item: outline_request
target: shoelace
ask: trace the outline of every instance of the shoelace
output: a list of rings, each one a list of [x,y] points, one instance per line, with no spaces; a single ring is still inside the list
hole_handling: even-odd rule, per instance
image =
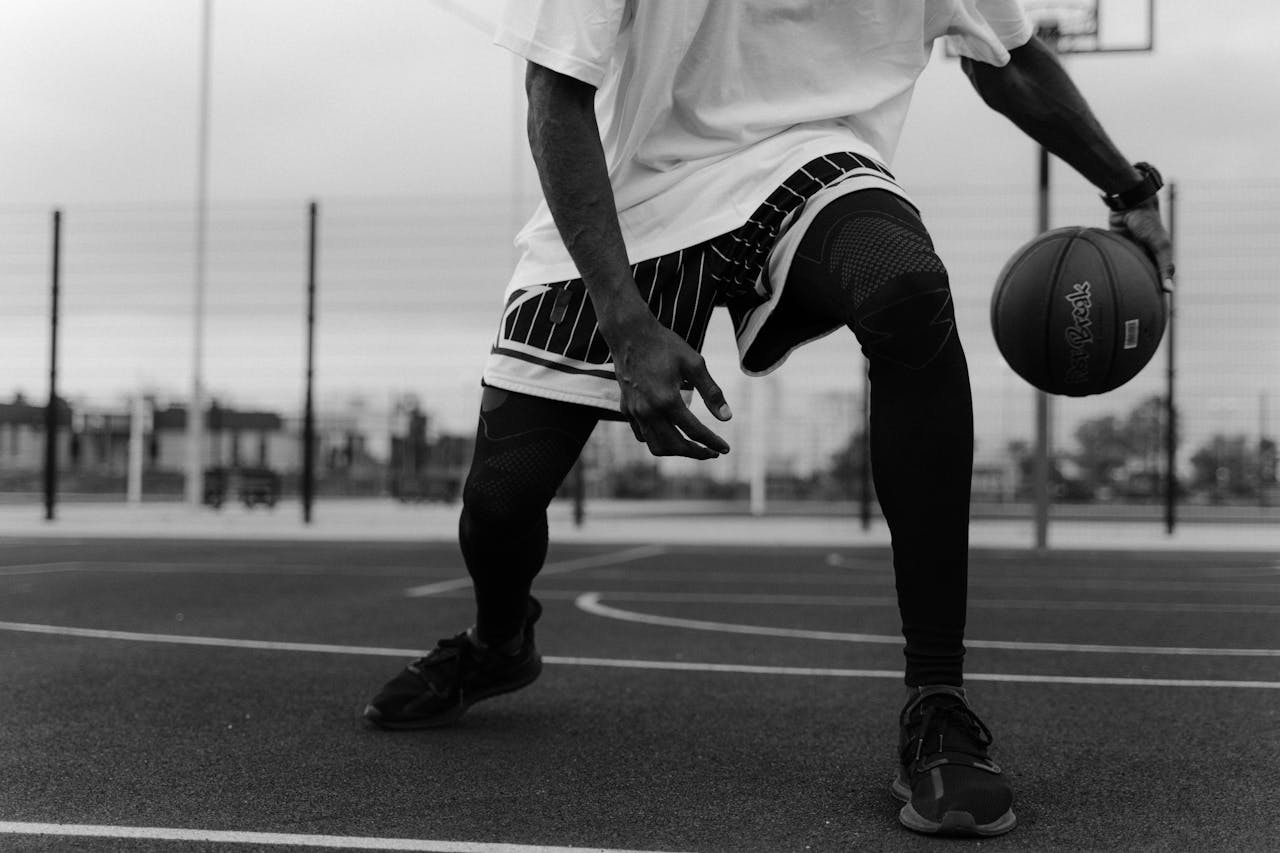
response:
[[[420,672],[425,668],[456,656],[465,658],[468,654],[474,651],[474,647],[468,638],[465,631],[452,637],[439,640],[436,647],[426,655],[414,661],[409,667],[413,671]]]
[[[986,748],[992,744],[993,738],[990,731],[971,709],[961,701],[924,702],[924,707],[913,709],[911,716],[919,716],[919,722],[914,728],[916,733],[909,738],[902,755],[903,761],[919,761],[923,755],[949,751],[962,753],[987,761]],[[962,742],[958,743],[954,737],[948,743],[948,735],[959,735]],[[932,748],[936,737],[936,749]]]

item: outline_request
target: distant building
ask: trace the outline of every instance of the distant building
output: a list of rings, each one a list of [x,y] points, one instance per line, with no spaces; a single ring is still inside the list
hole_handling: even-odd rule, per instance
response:
[[[460,496],[474,449],[474,439],[444,434],[432,435],[429,426],[430,418],[414,404],[398,409],[388,437],[390,450],[386,472],[386,488],[392,496],[405,501],[439,500],[452,501]]]
[[[1017,495],[1018,475],[1014,462],[1010,461],[1003,464],[985,464],[975,463],[972,478],[972,495],[974,500],[979,501],[1004,502],[1013,500]]]
[[[297,441],[285,433],[283,419],[276,413],[243,411],[222,407],[215,404],[205,413],[203,462],[206,468],[227,467],[252,467],[280,469],[295,462],[298,452]],[[185,470],[187,455],[187,411],[184,407],[170,406],[152,414],[152,428],[147,440],[149,449],[146,467],[158,470]]]
[[[0,470],[20,471],[41,469],[44,463],[46,423],[46,405],[30,405],[19,393],[11,403],[0,403]],[[70,449],[70,427],[72,419],[70,406],[61,400],[58,411],[59,456],[65,459]]]
[[[231,466],[280,467],[280,463],[297,464],[299,442],[286,434],[281,416],[264,412],[245,412],[213,406],[205,416],[205,467]],[[59,469],[113,475],[127,473],[133,413],[104,407],[75,406],[62,402],[59,407],[57,428]],[[10,403],[0,403],[0,468],[11,471],[41,470],[45,456],[45,405],[32,405],[19,395]],[[172,406],[162,410],[147,410],[142,427],[145,452],[143,468],[148,471],[185,471],[187,451],[187,414],[184,408]]]

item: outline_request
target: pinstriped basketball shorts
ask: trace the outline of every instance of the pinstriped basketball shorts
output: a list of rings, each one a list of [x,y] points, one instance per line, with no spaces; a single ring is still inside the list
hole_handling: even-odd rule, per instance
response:
[[[774,370],[797,346],[833,330],[800,333],[770,320],[785,283],[785,273],[804,226],[824,203],[847,192],[870,188],[885,189],[904,195],[885,166],[855,153],[836,153],[812,160],[785,180],[740,228],[689,248],[639,262],[632,267],[633,278],[656,319],[700,351],[715,308],[726,307],[733,322],[743,371],[758,376]],[[601,408],[603,418],[621,418],[619,389],[609,348],[601,333],[581,278],[524,287],[509,294],[482,378],[483,385]]]

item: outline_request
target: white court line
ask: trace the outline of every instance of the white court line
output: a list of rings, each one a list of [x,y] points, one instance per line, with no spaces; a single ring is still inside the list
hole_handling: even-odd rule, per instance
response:
[[[875,670],[702,663],[694,662],[599,659],[563,657],[559,658],[544,657],[544,662],[562,665],[592,666],[637,669],[818,677],[903,679],[902,670]],[[964,673],[965,681],[1011,682],[1016,683],[1127,686],[1192,687],[1280,689],[1280,682],[1237,680],[1211,680],[1072,676],[996,673]]]
[[[0,630],[40,634],[114,640],[276,651],[369,655],[395,657],[416,657],[424,652],[420,649],[387,648],[293,642],[253,640],[229,638],[122,631],[41,624],[0,621]]]
[[[1280,584],[1239,582],[1048,578],[1004,578],[993,576],[969,576],[969,589],[995,586],[1001,589],[1047,589],[1096,592],[1127,591],[1143,593],[1160,592],[1222,593],[1227,592],[1280,594]],[[674,581],[741,585],[745,582],[754,581],[776,585],[869,586],[892,588],[893,578],[891,573],[881,576],[865,573],[825,573],[703,570],[673,571],[659,569],[636,572],[633,579],[655,583]],[[595,576],[600,579],[615,579],[621,575],[602,571]]]
[[[27,623],[0,622],[0,630],[102,639],[277,651],[393,657],[413,657],[422,654],[422,650],[254,640],[129,632]],[[674,661],[544,656],[543,663],[554,665],[671,671],[852,678],[884,678],[901,679],[902,671],[726,664]],[[965,673],[966,680],[1028,683],[1142,686],[1280,689],[1280,682],[1231,680],[1082,677],[1029,674]]]
[[[326,835],[148,827],[14,822],[0,821],[0,835],[23,835],[155,840],[325,848],[396,851],[418,851],[422,853],[645,853],[645,851],[579,847],[535,845],[489,842],[469,842],[396,838],[357,837]]]
[[[65,561],[61,562],[7,566],[0,566],[0,577],[81,572],[91,574],[217,575],[232,576],[319,576],[343,578],[348,577],[406,577],[416,572],[413,568],[395,569],[379,568],[343,571],[322,569],[311,566],[271,564],[258,565],[241,563],[235,565],[186,563],[152,563]]]
[[[609,599],[633,602],[734,604],[778,606],[849,607],[882,606],[898,607],[895,596],[836,596],[762,593],[657,593],[633,591],[612,590],[608,592]],[[1177,613],[1241,613],[1280,614],[1280,605],[1254,604],[1208,604],[1173,602],[1139,602],[1084,600],[978,599],[970,598],[967,605],[971,608],[1014,610],[1090,610],[1128,612]],[[542,591],[539,598],[575,599],[581,594],[575,591]]]
[[[600,567],[634,561],[663,553],[668,549],[659,545],[644,545],[615,552],[553,562],[545,564],[539,573],[539,577],[545,577],[583,569]],[[469,576],[408,588],[404,594],[409,597],[424,597],[471,587],[473,580]]]
[[[19,564],[0,566],[0,577],[72,572],[79,570],[83,567],[82,561],[59,561],[38,563]]]
[[[738,624],[653,615],[614,608],[600,603],[602,593],[588,592],[578,596],[574,604],[585,612],[605,618],[651,625],[738,634],[857,643],[902,645],[902,636],[821,631]],[[965,638],[965,647],[1007,650],[1190,656],[1280,657],[1280,649],[1180,648],[1176,647],[998,641],[972,640]]]

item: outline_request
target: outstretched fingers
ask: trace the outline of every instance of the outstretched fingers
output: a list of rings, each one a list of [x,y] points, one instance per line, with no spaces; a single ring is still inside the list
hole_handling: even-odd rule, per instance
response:
[[[706,366],[705,360],[699,355],[686,369],[686,375],[690,379],[709,410],[716,417],[723,422],[731,419],[732,414],[722,390],[711,376]],[[729,452],[726,444],[724,452]]]
[[[661,329],[642,345],[627,347],[625,343],[615,348],[619,382],[622,392],[622,412],[627,418],[636,438],[647,445],[654,456],[682,456],[698,459],[711,459],[730,451],[728,443],[699,420],[690,410],[679,390],[686,383],[693,384],[715,417],[723,421],[732,417],[723,392],[711,377],[703,357],[685,341],[666,329]]]
[[[653,456],[681,456],[697,459],[711,459],[729,451],[729,446],[726,442],[697,419],[677,394],[673,401],[654,408],[638,407],[630,413],[630,422],[637,439],[645,443]]]
[[[696,354],[684,366],[682,373],[694,386],[709,410],[721,421],[730,420],[732,414],[721,389],[711,376],[704,359],[700,354]],[[671,422],[689,438],[712,450],[717,455],[730,452],[730,447],[726,441],[697,418],[684,402],[683,397],[676,397],[676,403],[671,408]]]
[[[681,400],[680,408],[674,413],[671,423],[702,449],[711,453],[711,458],[728,453],[730,449],[729,445],[724,439],[701,422]]]

